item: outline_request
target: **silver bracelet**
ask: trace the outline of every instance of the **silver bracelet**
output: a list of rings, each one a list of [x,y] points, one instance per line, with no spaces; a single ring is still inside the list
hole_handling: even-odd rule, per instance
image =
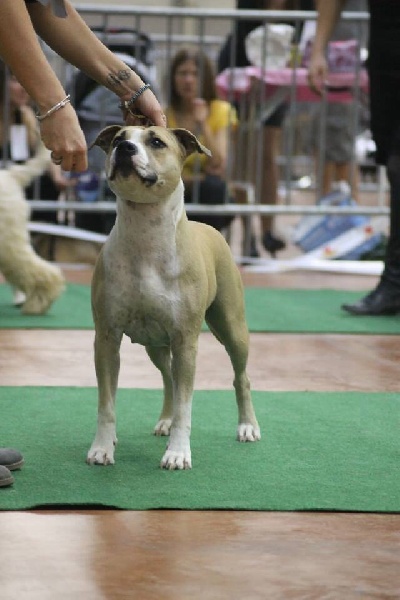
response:
[[[119,108],[129,110],[132,106],[137,100],[147,89],[151,87],[152,86],[148,83],[143,85],[140,89],[136,91],[130,99],[126,101],[121,101],[120,105],[119,103]]]
[[[56,104],[52,107],[45,113],[43,115],[37,114],[36,115],[37,120],[40,122],[55,112],[64,107],[71,101],[70,99],[70,95],[67,95],[64,99]]]

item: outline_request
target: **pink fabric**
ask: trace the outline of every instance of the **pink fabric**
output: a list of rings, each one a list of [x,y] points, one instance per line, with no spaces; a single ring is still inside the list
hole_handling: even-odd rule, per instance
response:
[[[232,89],[232,100],[238,100],[242,96],[248,94],[252,86],[257,82],[265,81],[265,94],[267,99],[275,93],[278,88],[287,87],[289,95],[291,86],[295,82],[296,100],[303,102],[320,102],[320,96],[314,93],[309,87],[307,77],[307,69],[303,68],[292,69],[288,68],[266,71],[256,66],[249,66],[240,68],[226,69],[217,76],[216,83],[220,96],[225,99],[230,100],[229,90]],[[328,86],[334,88],[352,88],[356,82],[363,91],[368,91],[368,76],[365,69],[360,69],[358,83],[356,79],[356,74],[347,72],[339,73],[330,73],[328,79]],[[349,103],[354,100],[351,90],[328,92],[328,101]]]

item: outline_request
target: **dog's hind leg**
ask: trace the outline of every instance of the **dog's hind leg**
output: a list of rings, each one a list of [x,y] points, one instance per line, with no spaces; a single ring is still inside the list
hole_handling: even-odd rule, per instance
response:
[[[169,435],[172,421],[173,401],[173,390],[171,368],[171,356],[169,347],[163,347],[147,346],[146,349],[148,355],[153,363],[159,370],[162,376],[164,392],[163,405],[159,419],[154,429],[154,434],[160,436],[165,436]]]
[[[95,340],[95,364],[98,387],[98,418],[97,431],[93,442],[87,456],[87,462],[90,464],[99,464],[103,465],[114,464],[114,448],[117,441],[116,433],[115,400],[120,364],[120,346],[122,338],[122,332],[113,334],[96,331]]]
[[[234,385],[238,409],[238,418],[237,439],[242,442],[251,442],[259,440],[261,436],[259,426],[255,414],[251,397],[250,382],[246,372],[248,357],[249,335],[245,319],[243,302],[236,298],[234,315],[232,309],[232,300],[230,304],[230,311],[225,310],[219,298],[217,298],[206,313],[206,321],[211,331],[224,346],[230,358],[234,372]]]

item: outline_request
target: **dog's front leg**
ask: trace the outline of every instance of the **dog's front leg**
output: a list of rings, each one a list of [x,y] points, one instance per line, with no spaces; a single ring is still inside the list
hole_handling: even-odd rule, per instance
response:
[[[103,465],[114,464],[114,448],[117,441],[116,434],[115,403],[115,398],[117,387],[120,363],[120,346],[122,338],[122,333],[119,335],[103,334],[96,332],[95,341],[95,364],[98,387],[98,418],[97,431],[93,442],[87,456],[87,462],[90,464],[99,464]]]
[[[181,469],[190,469],[192,465],[191,460],[190,437],[191,425],[191,412],[197,350],[197,340],[192,343],[181,343],[177,349],[172,348],[172,367],[173,389],[173,415],[170,433],[170,439],[165,453],[161,462],[161,467],[172,470]]]

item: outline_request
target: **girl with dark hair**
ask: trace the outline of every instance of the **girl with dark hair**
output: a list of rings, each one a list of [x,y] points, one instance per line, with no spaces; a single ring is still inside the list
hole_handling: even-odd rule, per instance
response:
[[[223,204],[229,195],[226,183],[224,178],[227,164],[228,151],[229,129],[235,127],[237,123],[236,112],[228,102],[218,99],[216,91],[214,65],[208,56],[198,49],[184,48],[179,50],[172,60],[168,76],[170,102],[166,110],[167,122],[168,127],[181,127],[187,129],[196,135],[201,143],[211,151],[212,156],[193,154],[186,161],[182,175],[185,186],[185,201],[189,203],[197,201],[201,204]],[[219,230],[227,226],[233,218],[232,216],[190,214],[191,219],[209,224]]]

